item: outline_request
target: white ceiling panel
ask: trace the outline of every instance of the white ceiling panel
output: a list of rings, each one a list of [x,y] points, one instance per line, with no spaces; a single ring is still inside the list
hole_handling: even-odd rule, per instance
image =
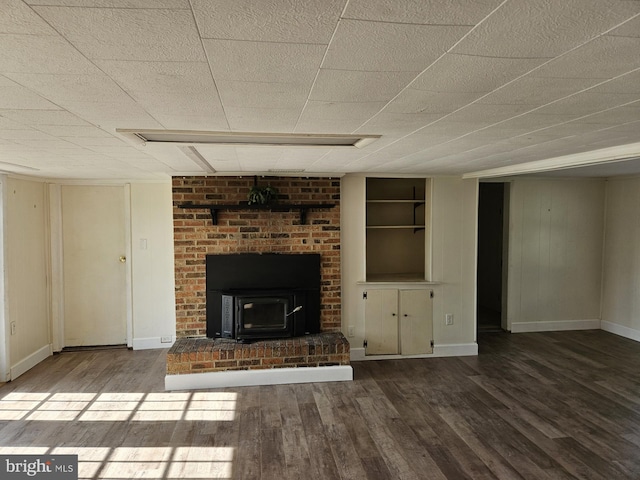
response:
[[[327,101],[358,102],[387,102],[400,92],[415,76],[416,72],[372,72],[343,70],[321,69],[313,89],[310,95],[310,100]]]
[[[128,96],[111,78],[105,75],[63,74],[44,74],[22,73],[14,74],[10,73],[6,75],[19,84],[24,86],[59,105],[65,105],[72,102],[118,102],[125,101]]]
[[[35,6],[61,6],[76,7],[99,8],[125,8],[150,9],[154,8],[163,9],[189,9],[189,0],[24,0],[24,3]]]
[[[310,89],[303,85],[295,83],[253,82],[248,82],[225,80],[218,80],[216,83],[222,101],[225,106],[247,108],[271,108],[302,109],[307,99]]]
[[[231,130],[235,131],[256,132],[293,132],[300,113],[298,109],[268,109],[246,108],[230,107],[225,109]]]
[[[477,103],[482,104],[491,104],[495,105],[506,104],[514,105],[519,104],[535,106],[541,106],[589,88],[601,82],[599,79],[565,78],[542,78],[529,75],[505,86],[480,99]]]
[[[3,0],[1,5],[0,26],[0,33],[20,34],[31,35],[56,35],[55,31],[21,0]]]
[[[323,64],[323,68],[368,71],[422,71],[445,52],[471,29],[466,26],[432,26],[349,20],[344,20],[340,23]]]
[[[378,102],[331,102],[309,101],[301,116],[296,128],[296,132],[317,133],[331,133],[344,132],[349,133],[355,130],[384,106],[384,103]],[[324,127],[324,131],[316,131],[319,125]]]
[[[326,47],[321,45],[273,43],[221,40],[212,40],[206,39],[204,43],[215,80],[232,80],[283,83],[296,83],[310,86],[320,66]]]
[[[454,53],[461,53],[486,56],[532,58],[552,58],[580,45],[623,22],[633,15],[640,13],[640,4],[636,2],[613,0],[512,0],[505,3],[492,15],[472,32],[454,49]]]
[[[540,65],[545,60],[535,59],[507,58],[487,57],[458,54],[446,54],[412,83],[411,88],[419,90],[424,90],[436,93],[448,92],[469,93],[487,93],[525,74]]]
[[[82,53],[92,59],[115,60],[165,61],[204,61],[205,57],[192,13],[186,10],[89,8],[36,6],[35,10]]]
[[[475,101],[480,98],[483,94],[472,92],[467,93],[459,92],[454,93],[446,92],[433,92],[408,88],[400,93],[383,111],[389,113],[420,114],[437,114],[444,115],[455,111]]]
[[[307,0],[303,3],[298,0],[272,0],[259,2],[248,0],[218,0],[214,2],[207,0],[191,0],[202,38],[299,43],[313,43],[328,44],[344,6],[345,0]]]
[[[640,49],[640,37],[618,37],[606,35],[598,38],[578,49],[572,51],[546,64],[536,71],[535,75],[539,77],[551,77],[609,79],[626,73],[640,67],[640,57],[637,53]]]
[[[475,25],[500,4],[502,0],[475,0],[471,2],[463,0],[424,0],[420,1],[410,0],[350,0],[345,13],[345,18],[385,22],[442,25]]]
[[[46,74],[50,73],[61,74],[100,74],[99,70],[63,38],[50,36],[33,35],[0,34],[0,73],[4,74],[13,73],[31,73]]]
[[[242,149],[206,151],[218,172],[247,172],[302,168],[307,172],[339,173],[360,172],[456,174],[626,144],[640,144],[640,2],[633,0],[326,0],[41,0],[0,0],[0,157],[2,169],[45,177],[152,178],[169,174],[206,174],[203,168],[174,146],[135,146],[114,132],[116,128],[234,131],[380,134],[381,138],[362,149]]]

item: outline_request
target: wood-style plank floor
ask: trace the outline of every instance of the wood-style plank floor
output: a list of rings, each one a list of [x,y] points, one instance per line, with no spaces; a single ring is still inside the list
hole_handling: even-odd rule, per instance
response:
[[[224,478],[269,479],[640,479],[640,343],[600,331],[522,334],[484,334],[479,337],[479,357],[371,361],[354,363],[354,382],[253,387],[191,392],[163,392],[164,351],[135,351],[119,350],[64,353],[51,357],[15,381],[0,386],[0,453],[36,453],[79,454],[80,478],[149,479]]]

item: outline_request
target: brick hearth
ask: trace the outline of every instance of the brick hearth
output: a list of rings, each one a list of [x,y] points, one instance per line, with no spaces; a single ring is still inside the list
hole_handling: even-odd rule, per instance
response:
[[[288,339],[259,341],[248,343],[238,343],[234,340],[202,338],[181,338],[177,340],[167,354],[167,375],[174,375],[235,370],[251,370],[300,367],[316,367],[344,365],[350,365],[350,346],[343,334],[339,332],[323,333]]]

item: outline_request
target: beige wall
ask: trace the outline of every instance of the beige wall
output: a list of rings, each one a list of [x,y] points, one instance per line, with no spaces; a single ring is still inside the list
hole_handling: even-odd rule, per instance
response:
[[[607,196],[606,207],[605,242],[603,274],[602,329],[640,341],[640,178],[621,178],[607,180],[606,191]]]
[[[513,332],[599,328],[604,215],[604,202],[605,182],[598,179],[549,179],[521,178],[511,182],[510,196],[507,327]]]
[[[15,378],[51,354],[50,343],[48,272],[48,264],[47,251],[48,247],[46,202],[45,197],[46,187],[44,183],[5,177],[3,184],[4,192],[5,300],[5,319],[8,338],[9,361],[8,366],[11,370],[11,378]],[[15,335],[10,334],[10,325],[15,322]]]
[[[434,289],[433,315],[434,356],[467,354],[477,352],[475,333],[476,329],[475,300],[476,231],[477,217],[477,180],[463,180],[459,177],[435,177],[431,183],[432,251],[426,254],[431,258],[432,284],[417,287]],[[341,221],[342,241],[343,307],[342,331],[347,335],[352,328],[354,335],[349,337],[354,359],[360,358],[364,353],[362,346],[365,334],[363,291],[373,288],[416,288],[411,283],[374,285],[364,283],[365,273],[365,177],[360,175],[346,175],[342,180],[342,217]],[[444,317],[448,313],[454,314],[454,324],[446,327]]]

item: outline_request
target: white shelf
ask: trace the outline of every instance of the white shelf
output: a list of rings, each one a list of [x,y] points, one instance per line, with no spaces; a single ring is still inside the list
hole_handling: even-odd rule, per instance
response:
[[[424,204],[426,200],[422,199],[417,199],[397,200],[379,199],[377,200],[368,200],[365,202],[370,203],[399,203],[420,204]]]
[[[368,229],[424,229],[426,225],[369,225],[365,227]]]

